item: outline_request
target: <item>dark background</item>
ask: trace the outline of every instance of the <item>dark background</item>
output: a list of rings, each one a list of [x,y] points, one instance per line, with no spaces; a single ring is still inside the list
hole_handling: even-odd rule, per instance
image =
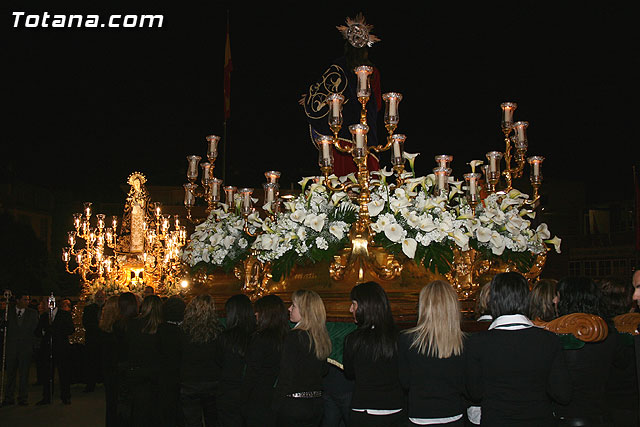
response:
[[[529,120],[529,154],[545,155],[544,176],[574,177],[593,185],[592,197],[622,197],[632,191],[631,164],[638,156],[637,136],[634,132],[637,47],[630,14],[621,2],[504,2],[469,6],[466,2],[416,6],[401,2],[387,3],[389,7],[347,6],[330,3],[271,3],[261,6],[213,4],[209,6],[174,5],[170,8],[136,2],[97,8],[90,5],[43,5],[21,2],[5,7],[5,102],[2,168],[10,176],[49,187],[71,189],[78,198],[121,198],[120,185],[134,169],[147,174],[150,185],[180,185],[185,182],[186,155],[205,155],[205,135],[223,133],[223,70],[225,31],[228,9],[233,63],[231,118],[228,123],[226,184],[261,187],[264,170],[281,169],[285,186],[317,171],[315,151],[310,142],[303,113],[296,102],[332,59],[342,54],[343,40],[335,27],[362,10],[381,40],[371,51],[371,59],[381,72],[382,90],[402,92],[400,131],[408,136],[406,151],[421,153],[416,166],[424,174],[434,166],[433,154],[454,154],[454,174],[459,177],[468,170],[467,161],[483,158],[487,151],[504,149],[499,125],[501,101],[517,101],[516,120]],[[149,29],[93,29],[13,28],[12,10],[30,13],[91,14],[164,14],[164,27]],[[389,164],[388,155],[382,155],[382,164]]]

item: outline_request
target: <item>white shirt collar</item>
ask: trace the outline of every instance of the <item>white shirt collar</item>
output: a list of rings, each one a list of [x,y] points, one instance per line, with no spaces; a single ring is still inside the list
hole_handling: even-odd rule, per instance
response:
[[[490,330],[495,328],[507,330],[518,330],[534,326],[532,322],[526,316],[519,314],[513,315],[504,315],[499,317],[492,322],[488,329]]]

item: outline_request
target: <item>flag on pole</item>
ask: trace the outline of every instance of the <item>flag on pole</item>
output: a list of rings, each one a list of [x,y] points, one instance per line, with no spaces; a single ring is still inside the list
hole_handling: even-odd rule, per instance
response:
[[[230,46],[229,25],[228,18],[227,20],[226,42],[225,47],[224,72],[224,120],[226,121],[230,116],[230,89],[231,87],[230,82],[231,72],[233,68],[232,64]]]
[[[633,172],[635,195],[635,222],[636,250],[640,252],[640,175],[637,166],[633,166]]]

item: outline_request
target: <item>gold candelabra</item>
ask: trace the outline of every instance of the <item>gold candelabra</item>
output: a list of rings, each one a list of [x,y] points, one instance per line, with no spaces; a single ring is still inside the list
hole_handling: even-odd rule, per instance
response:
[[[123,290],[132,290],[137,286],[146,284],[161,288],[169,283],[176,283],[181,271],[180,250],[187,242],[187,229],[181,223],[178,215],[171,216],[163,215],[160,203],[152,203],[144,185],[146,179],[140,172],[135,172],[127,180],[131,187],[125,205],[122,223],[118,225],[118,218],[113,215],[110,224],[106,224],[106,217],[103,213],[95,215],[96,221],[92,225],[92,202],[85,202],[83,212],[73,214],[73,229],[68,232],[68,246],[62,249],[62,257],[67,273],[80,275],[83,285],[101,285],[112,284]]]
[[[505,102],[500,105],[502,111],[501,128],[504,137],[505,149],[504,154],[497,151],[491,151],[486,154],[488,163],[483,169],[490,193],[500,191],[507,193],[512,190],[513,180],[522,177],[525,164],[530,163],[530,183],[533,189],[533,197],[528,200],[528,204],[537,207],[539,199],[539,191],[543,178],[541,168],[545,157],[537,156],[526,157],[528,146],[527,130],[529,123],[525,121],[514,122],[514,113],[517,108],[517,104],[513,102]],[[499,191],[497,187],[501,176],[504,177],[504,187]],[[499,171],[502,158],[505,163],[504,171]],[[512,148],[515,148],[515,156],[512,155]],[[511,164],[513,159],[516,165]]]

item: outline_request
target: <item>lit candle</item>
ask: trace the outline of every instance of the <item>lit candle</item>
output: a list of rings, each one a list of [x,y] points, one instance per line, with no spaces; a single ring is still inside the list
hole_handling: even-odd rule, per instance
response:
[[[517,107],[517,104],[513,102],[505,102],[501,104],[502,112],[502,119],[503,125],[506,124],[511,125],[513,122],[513,116],[514,112]]]
[[[359,66],[354,70],[358,78],[357,91],[357,97],[369,97],[370,95],[369,75],[373,72],[373,68],[369,66]]]
[[[70,248],[64,248],[62,254],[62,258],[65,263],[69,263],[68,262],[70,258]]]
[[[271,183],[277,183],[280,176],[281,176],[281,172],[277,171],[268,171],[266,172],[265,173],[265,178],[266,176],[268,182]]]
[[[201,181],[203,186],[207,186],[211,178],[211,174],[210,170],[212,165],[208,162],[204,162],[199,165],[202,169],[202,176]]]
[[[439,155],[435,156],[435,160],[439,167],[442,168],[448,168],[449,164],[452,160],[454,156],[448,155],[446,155],[442,154],[444,155]]]
[[[229,207],[233,208],[234,206],[234,200],[237,189],[235,186],[226,186],[225,188],[224,186],[225,196],[225,202]]]
[[[217,178],[213,178],[209,183],[211,194],[212,201],[217,202],[220,200],[220,189],[223,181],[222,180]]]
[[[221,138],[218,136],[214,135],[210,135],[205,137],[208,142],[208,145],[207,156],[211,162],[212,161],[217,157],[217,147],[219,142]]]
[[[112,228],[114,233],[118,232],[117,231],[117,228],[118,220],[117,216],[113,216],[112,219]]]
[[[242,208],[243,214],[247,214],[251,213],[252,209],[252,198],[251,198],[253,190],[252,188],[243,188],[239,190],[241,194]]]
[[[500,161],[502,157],[502,153],[496,151],[492,151],[487,153],[486,156],[489,161],[489,172],[496,173],[499,169],[499,161]]]
[[[524,121],[519,121],[514,124],[514,127],[516,131],[516,137],[517,145],[522,146],[526,146],[527,140],[526,134],[526,130],[528,126],[528,122]]]
[[[541,165],[545,158],[541,156],[532,156],[527,159],[531,167],[531,179],[538,181],[541,177]]]
[[[265,183],[263,185],[265,193],[265,204],[273,202],[275,200],[276,188],[277,184],[271,183]]]
[[[97,225],[99,229],[103,229],[105,225],[105,215],[103,214],[98,214],[97,216],[96,214],[97,221]]]
[[[202,157],[194,155],[189,155],[191,156],[187,156],[188,164],[187,173],[187,177],[189,181],[193,182],[197,179],[198,175],[198,165]]]
[[[85,202],[84,205],[84,212],[87,219],[89,219],[91,216],[91,207],[92,203],[90,202]]]
[[[183,185],[183,186],[185,190],[184,205],[187,207],[193,207],[195,203],[195,197],[193,193],[193,188],[196,184],[188,183]]]
[[[77,231],[79,229],[81,224],[82,214],[80,213],[74,213],[73,216],[74,227],[75,227]]]
[[[365,147],[366,143],[366,136],[369,129],[368,125],[356,124],[349,127],[350,131],[352,134],[354,142],[356,148],[361,149]]]

